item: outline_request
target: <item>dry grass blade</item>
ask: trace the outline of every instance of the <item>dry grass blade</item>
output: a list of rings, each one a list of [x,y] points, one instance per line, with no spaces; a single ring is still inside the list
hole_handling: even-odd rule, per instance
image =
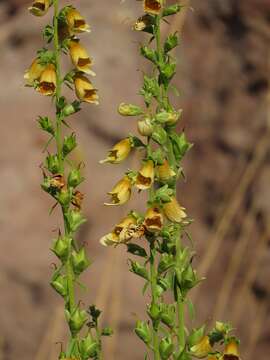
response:
[[[219,293],[216,305],[214,310],[213,317],[215,319],[222,318],[225,309],[232,290],[234,280],[236,275],[239,270],[244,254],[250,238],[250,234],[256,222],[255,217],[252,210],[246,217],[243,226],[243,230],[241,236],[236,245],[233,251],[233,254],[229,263],[227,269],[224,280],[223,280],[221,289]]]

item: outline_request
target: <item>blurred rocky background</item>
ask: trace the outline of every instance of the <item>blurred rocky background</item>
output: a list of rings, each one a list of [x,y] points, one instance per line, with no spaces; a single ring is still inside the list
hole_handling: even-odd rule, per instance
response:
[[[175,83],[182,95],[176,99],[178,106],[184,108],[183,126],[194,145],[185,162],[187,182],[179,185],[181,200],[195,221],[190,229],[197,251],[196,261],[200,275],[208,278],[192,296],[198,310],[195,326],[204,321],[210,326],[214,318],[232,322],[241,340],[242,360],[268,360],[270,351],[269,281],[270,267],[270,167],[270,104],[269,100],[270,26],[270,0],[193,0],[184,2],[193,8],[183,13],[164,28],[164,34],[170,30],[179,30],[182,34],[182,45],[176,54],[179,65]],[[1,123],[0,140],[0,181],[1,185],[0,200],[1,249],[0,254],[0,360],[56,360],[60,345],[54,343],[63,341],[66,330],[62,312],[62,302],[48,286],[55,258],[48,251],[57,225],[57,210],[52,217],[48,215],[48,210],[53,204],[40,189],[41,176],[39,166],[44,156],[42,152],[46,139],[36,125],[37,115],[47,115],[51,106],[50,101],[24,86],[23,75],[42,43],[40,30],[50,17],[40,19],[30,16],[27,11],[30,0],[0,0],[0,106]],[[103,249],[98,241],[128,209],[130,204],[118,210],[103,207],[106,194],[121,175],[128,163],[117,167],[103,166],[97,164],[113,143],[135,129],[134,120],[119,118],[115,107],[123,101],[140,103],[141,99],[137,95],[143,72],[149,65],[138,57],[138,47],[143,35],[131,32],[131,24],[141,12],[141,3],[131,0],[106,0],[100,1],[82,0],[75,3],[90,22],[94,31],[82,39],[95,59],[96,83],[100,91],[101,103],[100,107],[84,106],[82,112],[72,120],[71,126],[78,132],[80,147],[75,156],[87,164],[85,186],[86,198],[85,211],[89,220],[80,233],[80,241],[86,241],[90,255],[95,261],[84,280],[90,290],[81,297],[86,304],[97,303],[104,311],[104,323],[115,327],[115,336],[105,342],[107,360],[142,359],[143,347],[138,339],[131,335],[135,320],[143,314],[142,283],[127,271],[127,256],[124,248]],[[64,5],[72,2],[61,1]],[[132,167],[133,158],[128,165]]]

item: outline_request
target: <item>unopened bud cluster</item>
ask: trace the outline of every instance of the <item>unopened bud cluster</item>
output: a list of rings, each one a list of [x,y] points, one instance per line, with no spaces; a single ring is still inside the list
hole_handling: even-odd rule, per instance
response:
[[[47,145],[46,149],[48,153],[42,166],[43,176],[42,189],[54,199],[55,203],[52,212],[57,205],[62,213],[64,226],[58,232],[51,249],[60,262],[55,267],[51,282],[52,288],[63,298],[65,305],[65,317],[70,331],[70,335],[66,350],[62,349],[59,358],[64,359],[84,360],[101,358],[101,337],[111,335],[111,330],[100,330],[98,322],[100,311],[93,306],[85,310],[80,301],[76,301],[75,293],[77,284],[79,284],[79,277],[91,264],[84,247],[76,243],[75,234],[81,225],[86,221],[81,211],[84,199],[84,195],[78,188],[84,180],[82,173],[83,164],[75,164],[68,159],[77,146],[76,134],[73,132],[63,135],[63,127],[70,129],[67,118],[80,110],[80,106],[82,102],[98,104],[98,98],[97,91],[86,75],[95,75],[92,69],[92,60],[78,38],[78,34],[90,31],[90,27],[82,15],[71,4],[59,10],[59,0],[35,0],[29,10],[35,16],[45,16],[51,7],[54,11],[53,22],[45,26],[43,34],[46,44],[43,48],[37,51],[37,55],[32,64],[25,74],[26,85],[32,87],[41,94],[52,97],[56,109],[54,120],[46,116],[40,116],[38,120],[39,126],[49,137],[48,146],[54,139],[55,151],[51,152]],[[68,54],[73,68],[62,76],[61,57]],[[78,99],[69,100],[62,95],[63,84],[75,91]]]
[[[118,108],[119,115],[136,118],[139,137],[131,135],[120,141],[108,152],[107,156],[101,163],[117,164],[127,159],[131,151],[139,150],[143,155],[140,168],[133,170],[128,170],[109,192],[110,200],[105,205],[114,206],[126,204],[130,199],[134,191],[147,191],[149,196],[144,214],[132,210],[112,228],[110,232],[102,237],[100,241],[105,246],[115,246],[125,243],[128,253],[138,256],[141,260],[129,259],[130,271],[143,279],[145,283],[143,292],[149,291],[152,300],[147,306],[148,321],[138,320],[135,330],[136,335],[146,344],[148,354],[152,352],[155,360],[204,358],[220,360],[239,359],[238,340],[230,336],[230,325],[218,323],[212,332],[206,333],[204,325],[198,329],[188,330],[185,323],[185,309],[191,302],[188,298],[189,291],[201,281],[192,264],[194,250],[184,244],[187,237],[187,227],[191,221],[188,217],[185,209],[178,200],[177,182],[184,178],[182,160],[192,146],[188,141],[184,132],[178,132],[177,126],[182,116],[182,110],[174,108],[168,95],[172,87],[171,82],[176,72],[176,62],[171,52],[179,44],[178,33],[170,34],[162,42],[161,35],[161,24],[169,21],[169,17],[181,11],[182,7],[178,4],[166,6],[166,0],[142,0],[144,13],[136,22],[132,29],[150,34],[151,40],[148,44],[140,46],[140,52],[143,57],[152,63],[154,71],[149,75],[144,75],[140,93],[144,100],[144,108],[135,104],[121,103]],[[219,349],[221,344],[225,344],[224,352]],[[173,303],[167,300],[173,297]]]

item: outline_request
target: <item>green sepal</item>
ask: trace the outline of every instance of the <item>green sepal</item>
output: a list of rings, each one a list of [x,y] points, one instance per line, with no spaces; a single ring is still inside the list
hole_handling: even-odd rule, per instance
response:
[[[160,312],[160,307],[156,304],[152,304],[148,306],[147,313],[149,316],[151,320],[156,321],[160,319],[161,311]]]
[[[164,155],[161,149],[159,148],[156,150],[151,152],[151,154],[147,157],[150,159],[156,164],[154,165],[161,165],[163,164],[165,159],[164,156]]]
[[[84,180],[84,179],[81,174],[81,171],[78,167],[78,169],[72,169],[69,174],[68,177],[68,185],[71,187],[75,188],[81,184]]]
[[[112,336],[113,334],[113,329],[109,327],[106,327],[102,329],[101,335],[104,336]]]
[[[69,210],[65,215],[66,220],[70,231],[72,233],[76,232],[76,231],[82,224],[86,222],[86,220],[79,211],[71,210]]]
[[[145,75],[144,74],[144,79],[143,86],[140,91],[140,96],[141,94],[144,98],[146,105],[149,106],[153,97],[155,98],[159,98],[160,94],[160,89],[158,81],[156,78],[149,77]]]
[[[51,64],[55,64],[55,53],[52,51],[45,48],[43,48],[37,51],[37,57],[39,61],[40,64],[45,66]]]
[[[93,338],[89,332],[88,335],[80,341],[79,346],[80,355],[81,355],[83,360],[86,360],[90,358],[96,358],[98,352],[99,346],[98,342],[94,339]]]
[[[75,133],[70,134],[72,135],[66,136],[65,137],[63,143],[63,149],[62,147],[63,157],[65,157],[73,151],[76,147],[77,146],[76,137]]]
[[[85,310],[81,310],[78,305],[71,313],[67,310],[65,310],[65,314],[71,331],[73,335],[76,335],[82,328],[87,321],[88,317],[87,313]]]
[[[156,51],[155,51],[152,49],[146,46],[142,46],[140,50],[141,51],[141,55],[147,59],[154,63],[157,63],[157,55]]]
[[[174,192],[175,191],[167,186],[169,185],[166,184],[157,190],[154,197],[153,202],[157,202],[162,204],[163,203],[167,203],[171,201],[171,197],[173,196]]]
[[[174,62],[170,63],[163,64],[160,68],[160,75],[162,83],[167,84],[172,79],[176,72],[176,63]]]
[[[173,304],[162,304],[161,307],[161,321],[170,328],[173,328],[175,324],[175,313],[176,315],[175,305]]]
[[[73,114],[79,112],[81,108],[80,107],[81,102],[76,100],[74,101],[70,104],[65,105],[65,106],[62,111],[63,116],[66,117],[67,117]]]
[[[46,25],[42,32],[43,37],[44,39],[48,44],[51,43],[54,37],[54,29],[51,25],[47,24],[49,25]]]
[[[55,130],[51,120],[50,121],[49,117],[43,117],[39,116],[38,121],[40,128],[46,132],[54,136],[55,132]]]
[[[138,245],[133,243],[128,243],[127,246],[127,251],[132,254],[138,256],[146,258],[147,257],[147,253],[146,253],[145,249]]]
[[[66,297],[68,293],[68,287],[67,280],[66,276],[60,275],[62,274],[58,274],[55,276],[53,276],[51,283],[50,283],[54,290],[63,297]]]
[[[180,12],[180,10],[184,7],[179,4],[173,4],[175,5],[171,5],[167,7],[163,10],[162,17],[170,16],[175,14],[179,12]]]
[[[69,250],[71,246],[72,242],[72,238],[65,236],[59,236],[58,238],[54,240],[53,246],[51,249],[54,253],[62,262],[66,262],[67,259],[69,255]]]
[[[158,266],[158,273],[161,274],[166,271],[167,271],[175,265],[174,255],[164,253],[163,255],[162,253]]]
[[[172,354],[174,350],[174,345],[172,340],[171,337],[167,336],[169,337],[164,338],[160,341],[159,348],[160,355],[162,360],[167,360]]]
[[[192,329],[191,333],[190,334],[187,339],[187,342],[190,347],[191,347],[199,343],[202,338],[203,338],[205,330],[205,325],[202,326],[196,329]]]
[[[71,257],[73,266],[73,270],[76,275],[79,275],[90,266],[91,262],[88,258],[87,256],[84,248],[82,248],[78,251],[80,252],[73,252]]]
[[[141,148],[145,148],[146,146],[139,138],[133,135],[131,135],[129,136],[130,142],[132,147]]]
[[[61,191],[55,196],[56,200],[60,203],[62,207],[67,208],[70,204],[72,197],[72,190],[70,189],[61,189]]]
[[[165,39],[164,48],[164,52],[167,53],[169,52],[177,46],[178,46],[179,42],[179,39],[177,33],[173,33],[175,34],[169,34],[166,40]]]
[[[175,157],[178,162],[182,160],[182,159],[185,155],[192,147],[193,146],[191,143],[190,144],[186,138],[184,131],[181,135],[175,134],[177,133],[172,133],[169,135],[173,146],[173,149]]]
[[[53,174],[57,174],[60,173],[60,168],[61,168],[58,156],[57,155],[53,155],[49,154],[46,158],[46,163],[45,165],[48,170]]]
[[[149,280],[149,275],[147,270],[145,266],[140,264],[139,262],[130,260],[131,268],[130,266],[130,271],[147,280]]]
[[[151,331],[149,325],[145,322],[141,321],[137,321],[135,331],[136,335],[146,344],[150,344],[152,339]]]
[[[167,141],[167,132],[160,126],[155,126],[152,134],[151,137],[155,142],[161,145],[165,145]]]
[[[142,115],[144,112],[139,106],[131,104],[121,103],[118,108],[118,113],[123,116],[135,116]]]

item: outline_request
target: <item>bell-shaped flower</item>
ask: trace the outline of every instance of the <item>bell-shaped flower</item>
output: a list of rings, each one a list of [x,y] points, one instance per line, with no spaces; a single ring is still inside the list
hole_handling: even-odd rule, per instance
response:
[[[125,160],[128,156],[131,150],[131,143],[129,138],[126,138],[115,144],[111,150],[109,150],[107,157],[103,160],[99,162],[101,163],[106,163],[117,164]]]
[[[175,197],[172,197],[170,202],[164,204],[163,209],[166,216],[170,221],[178,223],[181,223],[187,216],[185,212],[185,208],[180,205],[177,201]]]
[[[90,27],[86,22],[82,15],[74,8],[71,7],[68,11],[66,15],[66,19],[69,29],[69,30],[71,33],[75,33],[90,32]]]
[[[160,12],[162,8],[162,3],[161,5],[162,0],[144,0],[144,11],[149,14],[156,15],[158,15]]]
[[[157,166],[156,170],[157,176],[160,180],[165,182],[169,180],[176,175],[175,171],[171,168],[167,160],[165,160],[163,164],[159,166]]]
[[[208,354],[212,352],[212,347],[210,343],[210,340],[208,336],[204,336],[199,342],[191,347],[190,351],[193,356],[197,358],[204,358],[208,356]]]
[[[225,345],[225,349],[223,357],[223,360],[239,360],[240,358],[239,346],[239,342],[236,338],[232,337],[232,338],[226,340]]]
[[[150,232],[152,232],[161,231],[163,224],[164,221],[163,216],[161,212],[158,207],[155,206],[148,209],[145,216],[144,225],[146,229]]]
[[[108,194],[111,195],[111,203],[105,203],[105,205],[120,205],[124,204],[130,200],[131,194],[132,183],[129,177],[127,176],[126,176],[120,180]]]
[[[54,95],[56,89],[57,83],[56,73],[55,66],[52,64],[48,64],[45,69],[42,73],[40,78],[39,85],[37,89],[40,93],[47,96],[51,96]]]
[[[39,63],[39,59],[35,59],[32,63],[31,65],[26,71],[24,75],[24,79],[26,80],[26,84],[30,86],[34,86],[36,81],[38,81],[46,67],[46,65],[43,65]]]
[[[77,96],[79,100],[89,103],[95,104],[98,105],[99,103],[99,97],[97,93],[97,89],[95,89],[93,85],[88,78],[84,76],[81,74],[76,74],[74,78],[75,91]]]
[[[39,17],[44,15],[47,13],[51,3],[50,0],[35,0],[32,5],[28,8],[31,13],[36,16],[40,16]]]
[[[76,41],[71,41],[69,47],[70,55],[72,63],[73,63],[77,70],[81,71],[81,72],[95,76],[95,74],[91,69],[92,61],[89,56],[86,49],[78,42]]]
[[[137,175],[135,184],[138,189],[143,190],[149,189],[152,185],[154,181],[155,172],[154,168],[154,164],[152,160],[147,160],[143,165]]]

